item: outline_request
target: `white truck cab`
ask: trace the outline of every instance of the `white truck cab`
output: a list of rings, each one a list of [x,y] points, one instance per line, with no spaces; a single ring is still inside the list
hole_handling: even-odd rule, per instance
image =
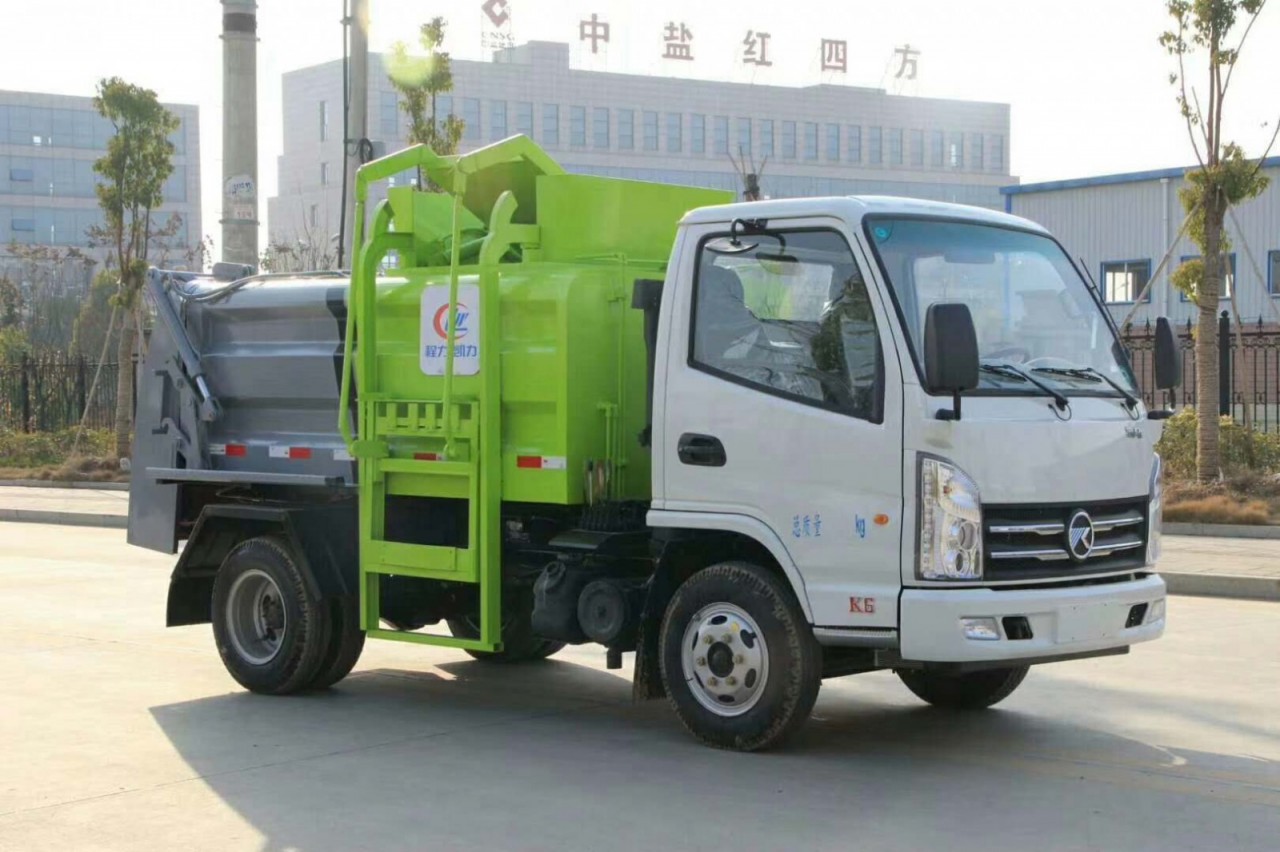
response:
[[[1160,548],[1160,461],[1153,449],[1161,423],[1148,417],[1117,331],[1098,296],[1059,244],[1041,226],[1010,215],[944,203],[867,197],[767,201],[694,210],[682,222],[664,287],[655,371],[653,527],[731,530],[765,544],[787,577],[819,644],[884,649],[909,662],[1010,666],[1119,652],[1164,630],[1165,584],[1152,570]]]

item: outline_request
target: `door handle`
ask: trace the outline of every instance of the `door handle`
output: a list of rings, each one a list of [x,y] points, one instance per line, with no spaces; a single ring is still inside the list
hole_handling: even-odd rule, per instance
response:
[[[678,455],[681,462],[686,464],[699,466],[720,467],[725,465],[727,460],[723,445],[719,439],[713,436],[693,433],[684,433],[678,441]]]

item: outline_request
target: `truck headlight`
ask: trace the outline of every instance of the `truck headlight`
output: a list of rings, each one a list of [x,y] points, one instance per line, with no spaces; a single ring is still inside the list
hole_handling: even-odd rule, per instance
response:
[[[1149,487],[1148,532],[1146,559],[1147,565],[1152,565],[1160,558],[1162,546],[1162,462],[1160,456],[1156,454],[1154,460]]]
[[[976,483],[960,469],[940,459],[921,455],[919,473],[919,540],[917,576],[925,580],[970,580],[981,579],[983,571],[981,499]]]

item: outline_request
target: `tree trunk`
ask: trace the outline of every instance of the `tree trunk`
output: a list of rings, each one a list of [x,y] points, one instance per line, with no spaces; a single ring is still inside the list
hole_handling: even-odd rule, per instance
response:
[[[1218,319],[1217,314],[1222,282],[1221,241],[1224,210],[1218,198],[1206,198],[1205,203],[1205,240],[1203,262],[1203,275],[1197,301],[1199,309],[1195,356],[1197,413],[1197,453],[1196,457],[1197,479],[1201,482],[1215,481],[1220,475],[1220,447]]]
[[[129,458],[131,454],[131,430],[133,418],[133,384],[134,378],[133,359],[136,337],[136,326],[131,315],[134,309],[126,308],[117,353],[118,372],[117,383],[117,399],[115,423],[116,451],[117,458]]]

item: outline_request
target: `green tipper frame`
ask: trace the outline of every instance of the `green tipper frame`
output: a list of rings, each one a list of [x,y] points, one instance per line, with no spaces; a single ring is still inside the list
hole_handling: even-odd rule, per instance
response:
[[[344,350],[339,426],[359,469],[361,627],[372,637],[486,652],[501,651],[501,478],[499,262],[512,248],[539,243],[538,225],[513,223],[518,205],[512,186],[532,187],[531,173],[563,175],[563,170],[526,137],[516,137],[462,156],[443,157],[420,145],[365,164],[356,175],[353,264]],[[384,391],[377,363],[376,280],[381,262],[390,250],[398,253],[402,268],[429,264],[420,233],[415,233],[413,216],[429,212],[412,188],[391,189],[376,211],[368,234],[364,231],[369,185],[414,169],[453,198],[448,238],[449,304],[445,366],[440,398],[406,399]],[[478,584],[479,637],[463,638],[381,628],[380,624],[380,577],[385,575]],[[388,486],[394,478],[394,494],[466,500],[469,522],[467,547],[426,546],[385,540],[383,534]],[[465,247],[480,275],[480,373],[477,393],[455,393],[454,357],[460,264]],[[390,442],[397,440],[425,441],[442,448],[441,459],[392,458]],[[488,214],[487,232],[478,245],[463,246],[465,220],[476,221],[476,210]],[[355,432],[349,416],[353,375],[359,389]]]

